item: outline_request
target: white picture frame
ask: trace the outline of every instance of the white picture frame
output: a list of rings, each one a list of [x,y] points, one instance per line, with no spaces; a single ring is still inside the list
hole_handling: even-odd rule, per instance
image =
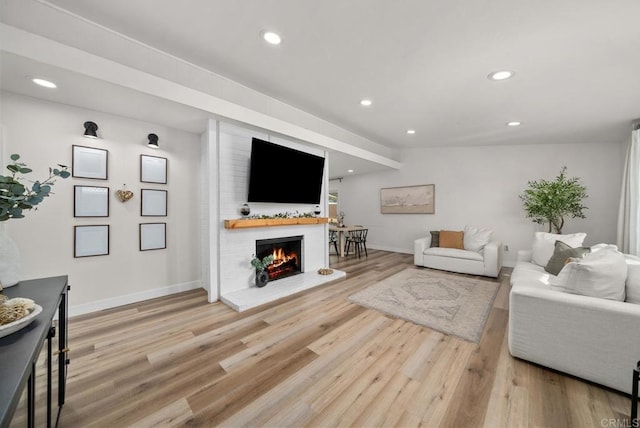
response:
[[[104,149],[100,149],[83,146],[73,145],[72,148],[72,176],[76,178],[82,178],[102,180],[108,180],[108,151]]]
[[[74,217],[109,217],[109,187],[74,185]]]
[[[140,247],[140,251],[144,251],[166,249],[166,223],[139,223]]]
[[[167,158],[148,155],[140,155],[140,181],[144,183],[150,183],[167,184]]]
[[[76,258],[109,255],[109,225],[84,225],[80,226],[74,226],[74,257]]]
[[[147,189],[141,189],[141,216],[167,216],[167,200],[168,192],[165,190]]]

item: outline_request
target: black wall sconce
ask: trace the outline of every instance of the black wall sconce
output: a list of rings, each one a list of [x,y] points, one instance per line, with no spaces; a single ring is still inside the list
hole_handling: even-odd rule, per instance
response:
[[[95,122],[89,121],[88,121],[84,123],[85,132],[84,130],[84,137],[89,138],[94,138],[92,139],[98,138],[97,134],[98,126]]]
[[[148,139],[149,141],[147,145],[149,147],[157,149],[159,147],[158,140],[158,136],[155,134],[152,133],[148,135]]]

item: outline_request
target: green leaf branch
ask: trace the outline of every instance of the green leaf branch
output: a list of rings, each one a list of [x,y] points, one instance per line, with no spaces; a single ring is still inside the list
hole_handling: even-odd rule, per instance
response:
[[[33,209],[36,210],[36,206],[43,202],[45,198],[53,194],[52,187],[55,183],[57,178],[67,179],[70,175],[67,166],[58,164],[58,168],[49,168],[49,176],[45,179],[41,181],[29,181],[30,185],[26,183],[26,181],[23,176],[33,172],[25,163],[19,161],[21,156],[17,154],[12,154],[9,158],[13,161],[5,167],[10,171],[11,175],[0,175],[0,221],[6,221],[13,218],[17,219],[24,218],[24,211]]]
[[[266,256],[261,260],[254,255],[251,261],[251,265],[257,270],[255,271],[262,271],[266,269],[268,265],[270,265],[274,260],[274,255],[270,254]]]

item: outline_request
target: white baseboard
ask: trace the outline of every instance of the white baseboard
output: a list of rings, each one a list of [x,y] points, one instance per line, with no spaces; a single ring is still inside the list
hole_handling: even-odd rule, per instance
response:
[[[202,288],[201,280],[159,288],[115,297],[84,304],[69,307],[69,317],[76,316],[116,307],[138,302],[151,299],[170,295],[199,288]]]
[[[413,254],[414,251],[413,248],[409,249],[405,248],[390,247],[367,243],[367,247],[369,250],[369,248],[378,250],[394,252],[398,253]]]

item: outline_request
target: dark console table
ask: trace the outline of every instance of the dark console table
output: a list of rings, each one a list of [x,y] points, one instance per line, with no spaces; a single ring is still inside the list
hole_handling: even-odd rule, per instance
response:
[[[46,427],[57,425],[59,413],[65,399],[66,368],[69,362],[67,357],[68,283],[67,276],[54,277],[23,281],[16,285],[3,291],[9,298],[18,297],[30,298],[44,309],[27,327],[0,339],[0,428],[9,427],[25,387],[27,388],[27,409],[26,422],[28,427],[35,427],[36,387],[36,363],[45,343],[47,344]],[[58,394],[55,420],[52,414],[52,382],[57,381]],[[57,358],[57,380],[52,375],[53,360]],[[58,340],[57,349],[53,351],[53,340],[57,336]],[[53,319],[58,314],[57,333]]]

